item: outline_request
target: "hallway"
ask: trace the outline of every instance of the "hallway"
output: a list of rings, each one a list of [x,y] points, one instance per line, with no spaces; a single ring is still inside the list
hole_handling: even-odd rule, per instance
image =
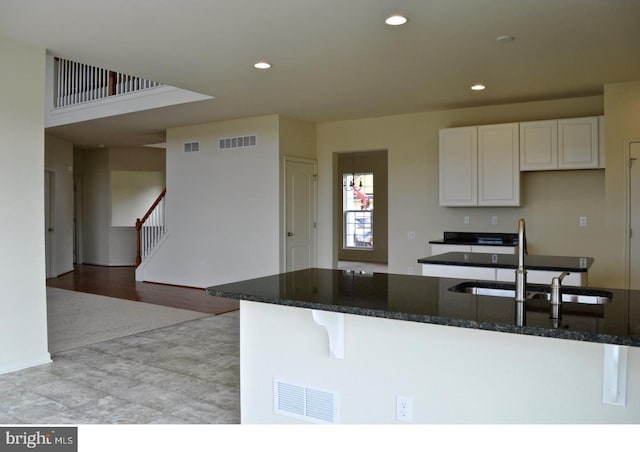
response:
[[[212,314],[219,314],[239,309],[239,302],[235,300],[210,296],[205,293],[204,289],[191,288],[144,282],[135,281],[135,267],[111,267],[79,264],[75,266],[75,270],[60,276],[47,279],[47,286],[80,292],[89,293],[183,309]]]

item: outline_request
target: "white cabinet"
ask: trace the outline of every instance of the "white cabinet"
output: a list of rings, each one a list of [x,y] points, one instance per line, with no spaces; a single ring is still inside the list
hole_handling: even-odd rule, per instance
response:
[[[520,206],[519,135],[519,128],[517,123],[505,124],[478,126],[478,206]]]
[[[439,243],[431,244],[431,256],[452,252],[482,253],[497,254],[515,254],[517,250],[517,246],[503,246],[481,245],[470,245]]]
[[[547,170],[557,169],[558,155],[557,128],[557,120],[548,120],[546,121],[535,121],[520,123],[520,170],[524,171]]]
[[[492,281],[496,281],[496,268],[488,267],[459,266],[455,265],[427,264],[422,264],[422,275],[431,277],[450,278]]]
[[[599,157],[600,142],[599,137],[599,117],[585,117],[555,120],[524,122],[520,124],[520,171],[577,169],[598,168],[600,164]]]
[[[478,126],[441,129],[439,150],[440,164],[440,206],[520,206],[520,185],[518,139],[519,128],[517,123],[484,126]]]
[[[558,271],[544,270],[527,270],[526,281],[531,284],[541,284],[550,285],[553,277],[559,277],[563,272],[559,270]],[[564,277],[562,281],[562,285],[569,286],[586,286],[588,283],[588,272],[570,272],[570,274]],[[496,274],[496,280],[503,282],[515,282],[515,270],[499,268]]]
[[[431,277],[450,278],[473,280],[508,282],[515,283],[515,269],[488,267],[481,267],[435,264],[422,264],[422,275]],[[550,285],[553,277],[561,276],[562,271],[540,270],[527,270],[527,283],[532,284],[537,284]],[[588,283],[588,273],[586,272],[572,272],[564,278],[562,284],[565,286],[586,286]]]
[[[439,133],[439,188],[440,206],[477,206],[477,127],[465,127],[441,129]]]
[[[598,154],[598,117],[580,118],[564,119],[558,120],[558,165],[559,169],[575,169],[598,168],[599,163]]]
[[[599,168],[605,168],[605,159],[606,155],[605,146],[605,135],[604,131],[605,125],[605,120],[604,116],[598,116],[598,137],[599,147],[598,151],[599,157]]]

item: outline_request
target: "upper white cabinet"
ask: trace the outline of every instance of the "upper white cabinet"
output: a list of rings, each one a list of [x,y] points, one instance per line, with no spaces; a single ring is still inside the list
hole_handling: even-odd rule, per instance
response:
[[[477,135],[477,126],[443,129],[439,130],[439,188],[440,206],[477,206],[477,171],[478,165],[477,146],[478,142]]]
[[[520,188],[518,137],[519,131],[517,123],[440,129],[440,206],[520,206]]]
[[[517,123],[478,126],[478,206],[520,206],[519,137],[519,128]]]
[[[604,130],[605,124],[605,120],[604,116],[598,116],[598,130],[599,152],[599,168],[605,168],[605,159],[606,155],[605,146],[605,135]]]
[[[525,171],[558,169],[558,143],[557,139],[558,131],[558,127],[557,120],[547,120],[545,121],[533,121],[520,123],[520,170]]]
[[[564,119],[558,120],[558,165],[560,169],[598,168],[599,163],[598,148],[599,144],[598,135],[598,117],[586,117],[584,118]]]
[[[585,117],[555,120],[524,122],[520,124],[520,170],[525,171],[575,169],[600,168],[599,153],[599,122],[598,117]]]

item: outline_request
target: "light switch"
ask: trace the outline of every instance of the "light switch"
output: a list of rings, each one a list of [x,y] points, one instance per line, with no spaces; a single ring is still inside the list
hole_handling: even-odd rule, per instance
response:
[[[587,225],[587,217],[583,216],[581,217],[579,217],[579,223],[580,227],[586,227]]]

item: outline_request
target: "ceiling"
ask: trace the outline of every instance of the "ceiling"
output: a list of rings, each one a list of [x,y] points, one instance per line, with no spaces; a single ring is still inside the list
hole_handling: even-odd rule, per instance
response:
[[[0,34],[47,49],[53,54],[213,96],[210,100],[52,128],[48,131],[80,145],[121,145],[160,142],[167,127],[276,113],[308,121],[318,122],[441,109],[602,94],[604,83],[640,80],[640,0],[200,0],[160,1],[148,0],[55,0],[0,0]],[[384,24],[384,18],[393,13],[402,13],[410,19],[406,25],[394,28]],[[259,59],[269,61],[273,68],[261,71],[252,68]],[[475,82],[485,83],[488,89],[475,93],[468,88]],[[499,43],[496,38],[507,34],[516,37],[511,43]]]

